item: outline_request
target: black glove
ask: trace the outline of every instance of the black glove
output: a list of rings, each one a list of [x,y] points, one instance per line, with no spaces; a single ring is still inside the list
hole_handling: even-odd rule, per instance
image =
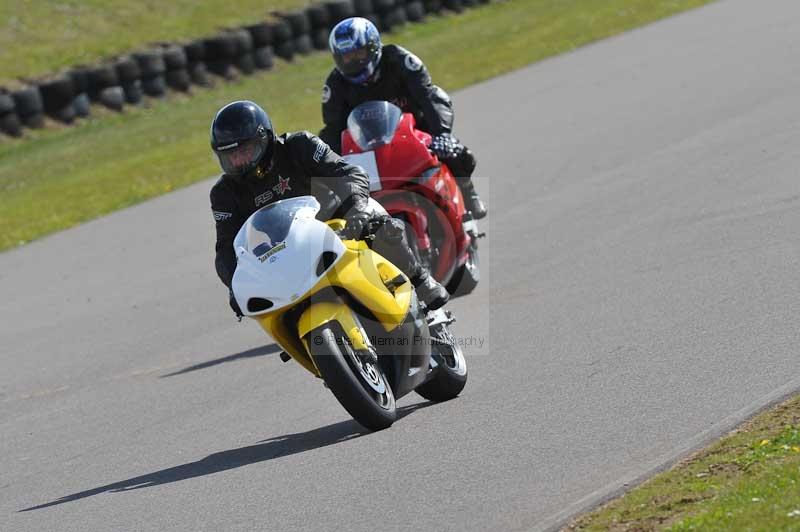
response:
[[[229,304],[231,308],[234,312],[238,320],[241,321],[242,317],[244,316],[238,303],[234,296],[232,289],[229,293]]]
[[[451,133],[443,133],[442,134],[432,137],[430,149],[435,155],[441,159],[452,159],[458,156],[463,151],[464,147]]]
[[[346,216],[346,226],[341,232],[342,238],[347,239],[362,240],[368,237],[371,231],[372,221],[372,215],[364,211],[354,210]]]

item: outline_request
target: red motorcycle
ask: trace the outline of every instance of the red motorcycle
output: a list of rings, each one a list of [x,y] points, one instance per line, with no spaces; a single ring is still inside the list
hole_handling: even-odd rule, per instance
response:
[[[454,295],[464,295],[474,290],[480,280],[477,239],[482,236],[470,212],[465,210],[462,194],[450,169],[429,150],[431,135],[416,128],[415,118],[389,102],[368,101],[354,108],[348,117],[347,130],[342,132],[342,154],[350,162],[364,168],[370,176],[371,195],[394,217],[405,220],[407,230],[415,235],[420,258],[428,267],[436,279]]]

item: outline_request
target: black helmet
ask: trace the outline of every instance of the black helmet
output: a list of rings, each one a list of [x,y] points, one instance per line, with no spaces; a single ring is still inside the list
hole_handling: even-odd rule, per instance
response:
[[[211,146],[218,158],[223,171],[228,175],[241,176],[251,171],[262,161],[271,162],[275,137],[271,120],[265,111],[258,105],[250,101],[237,101],[229,104],[218,111],[212,123],[211,130]]]

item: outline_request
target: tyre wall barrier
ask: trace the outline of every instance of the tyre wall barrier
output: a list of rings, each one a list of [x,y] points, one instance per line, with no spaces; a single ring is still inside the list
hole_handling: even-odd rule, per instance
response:
[[[126,105],[141,105],[146,97],[162,99],[169,91],[189,93],[193,86],[210,87],[218,80],[227,81],[273,67],[277,58],[289,61],[317,50],[327,50],[330,30],[338,22],[351,16],[361,16],[370,20],[383,32],[393,30],[406,24],[422,22],[427,14],[437,14],[444,11],[459,12],[492,0],[330,0],[288,12],[273,12],[270,19],[242,27],[225,29],[214,35],[182,43],[162,43],[149,48],[106,60],[95,65],[74,67],[66,72],[35,81],[27,81],[23,87],[10,90],[0,87],[0,134],[15,137],[23,136],[23,127],[40,128],[45,125],[45,116],[64,124],[72,124],[79,118],[90,117],[92,105],[101,105],[116,111],[123,111]]]

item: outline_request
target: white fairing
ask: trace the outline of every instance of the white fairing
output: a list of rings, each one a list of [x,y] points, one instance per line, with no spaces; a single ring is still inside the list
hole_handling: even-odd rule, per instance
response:
[[[336,262],[344,255],[345,246],[330,226],[314,218],[321,206],[311,195],[276,202],[256,212],[245,222],[234,240],[234,248],[237,258],[237,265],[232,282],[233,293],[243,313],[248,316],[253,316],[293,304],[313,287],[325,273],[317,276],[317,267],[323,252],[330,251],[337,253]],[[272,302],[272,307],[252,313],[247,307],[251,298],[262,298]]]

